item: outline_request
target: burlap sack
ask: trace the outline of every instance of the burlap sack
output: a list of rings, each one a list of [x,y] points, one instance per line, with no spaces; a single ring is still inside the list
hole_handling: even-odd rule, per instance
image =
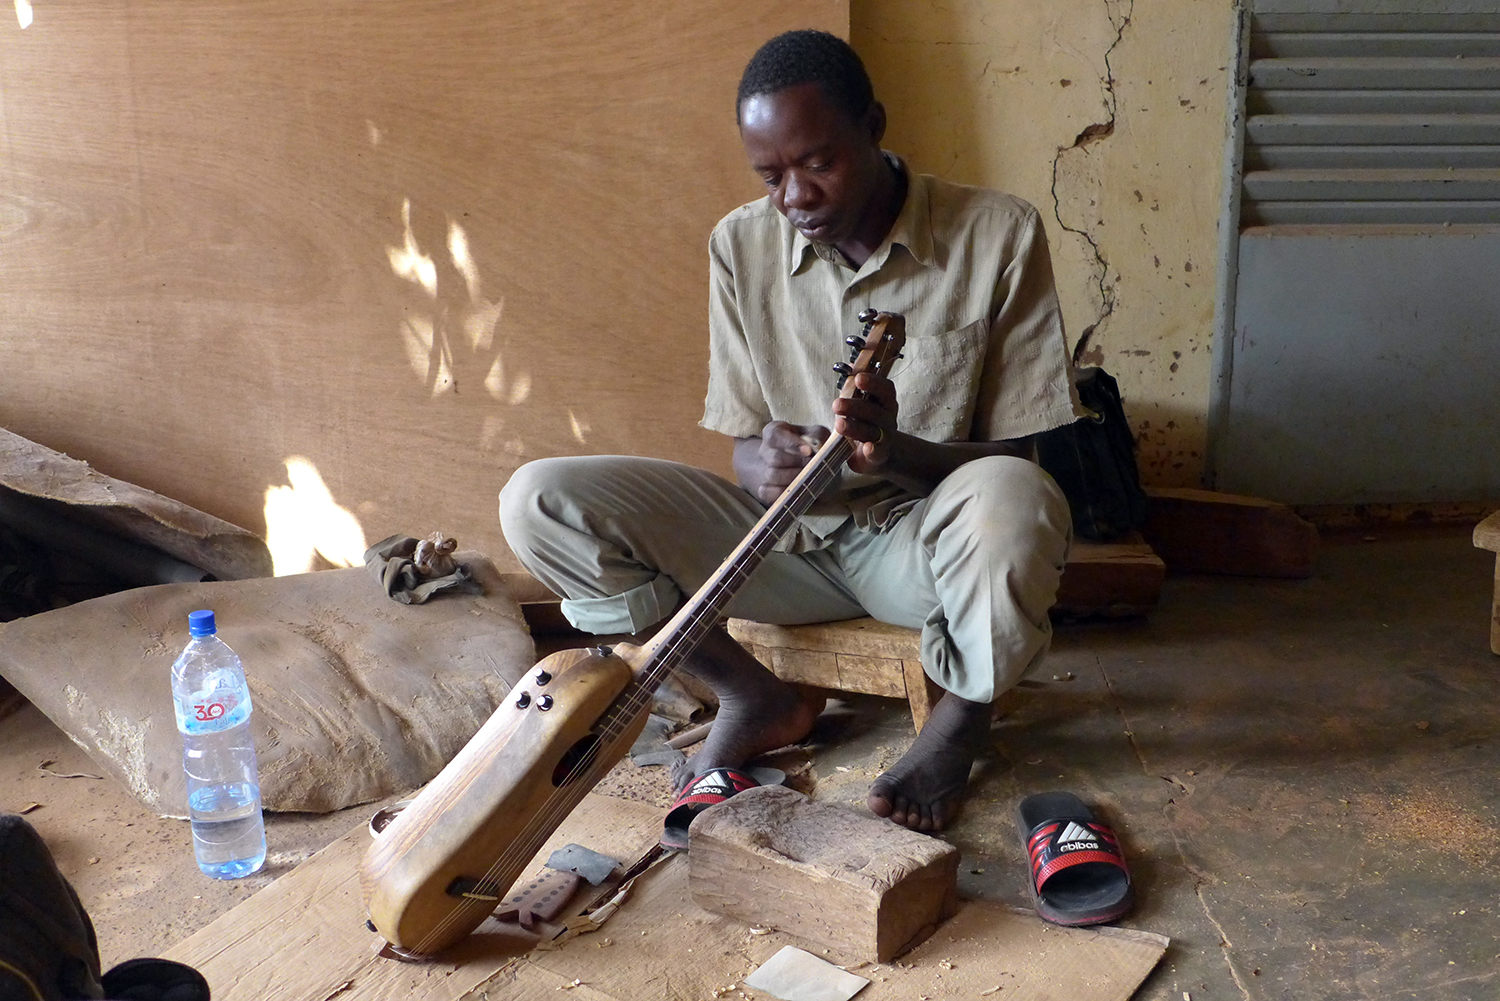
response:
[[[534,663],[534,649],[520,610],[488,558],[473,552],[456,555],[471,568],[486,593],[444,595],[417,606],[392,601],[365,567],[242,581],[165,585],[122,592],[0,625],[0,673],[155,812],[185,816],[185,784],[170,691],[170,667],[187,640],[187,613],[201,607],[215,610],[220,637],[240,655],[250,684],[263,802],[270,810],[326,812],[376,799],[426,783],[474,734],[515,681]]]

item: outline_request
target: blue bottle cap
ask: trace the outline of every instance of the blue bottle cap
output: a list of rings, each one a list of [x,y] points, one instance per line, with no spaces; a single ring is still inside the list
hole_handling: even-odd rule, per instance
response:
[[[190,636],[197,637],[216,634],[216,625],[214,611],[205,609],[191,612],[188,617]]]

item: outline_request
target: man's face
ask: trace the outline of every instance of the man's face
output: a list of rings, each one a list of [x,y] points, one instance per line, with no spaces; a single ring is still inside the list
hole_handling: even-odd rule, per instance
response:
[[[884,119],[877,111],[859,123],[830,103],[817,83],[808,83],[749,98],[740,107],[740,135],[752,167],[765,182],[773,205],[810,241],[837,246],[857,233],[861,221],[869,211],[885,166],[879,145]]]

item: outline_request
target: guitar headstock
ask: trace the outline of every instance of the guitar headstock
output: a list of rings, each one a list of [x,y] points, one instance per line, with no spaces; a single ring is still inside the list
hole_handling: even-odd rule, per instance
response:
[[[850,377],[861,372],[873,372],[887,377],[891,367],[901,354],[905,339],[904,319],[903,315],[866,309],[858,317],[863,326],[861,334],[848,336],[844,341],[851,349],[849,361],[837,363],[833,366],[839,377],[837,384],[842,396],[851,396],[857,391],[849,381]]]

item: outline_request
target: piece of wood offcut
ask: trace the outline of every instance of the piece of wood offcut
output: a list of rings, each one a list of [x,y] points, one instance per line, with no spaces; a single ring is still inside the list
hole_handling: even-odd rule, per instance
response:
[[[1494,587],[1492,602],[1492,615],[1490,631],[1490,640],[1492,652],[1500,655],[1500,510],[1486,517],[1475,529],[1473,536],[1474,546],[1497,553]]]
[[[690,826],[690,890],[696,904],[753,926],[782,930],[833,950],[842,960],[884,962],[914,946],[956,910],[957,849],[944,842],[835,804],[815,802],[783,786],[753,788],[703,812]]]
[[[1105,543],[1073,540],[1052,611],[1053,615],[1071,619],[1101,617],[1115,618],[1145,615],[1158,603],[1166,570],[1164,562],[1139,533],[1133,532]]]
[[[1141,532],[1171,571],[1290,578],[1310,577],[1318,544],[1318,529],[1285,505],[1260,498],[1195,489],[1147,488],[1149,498],[1147,520]]]

